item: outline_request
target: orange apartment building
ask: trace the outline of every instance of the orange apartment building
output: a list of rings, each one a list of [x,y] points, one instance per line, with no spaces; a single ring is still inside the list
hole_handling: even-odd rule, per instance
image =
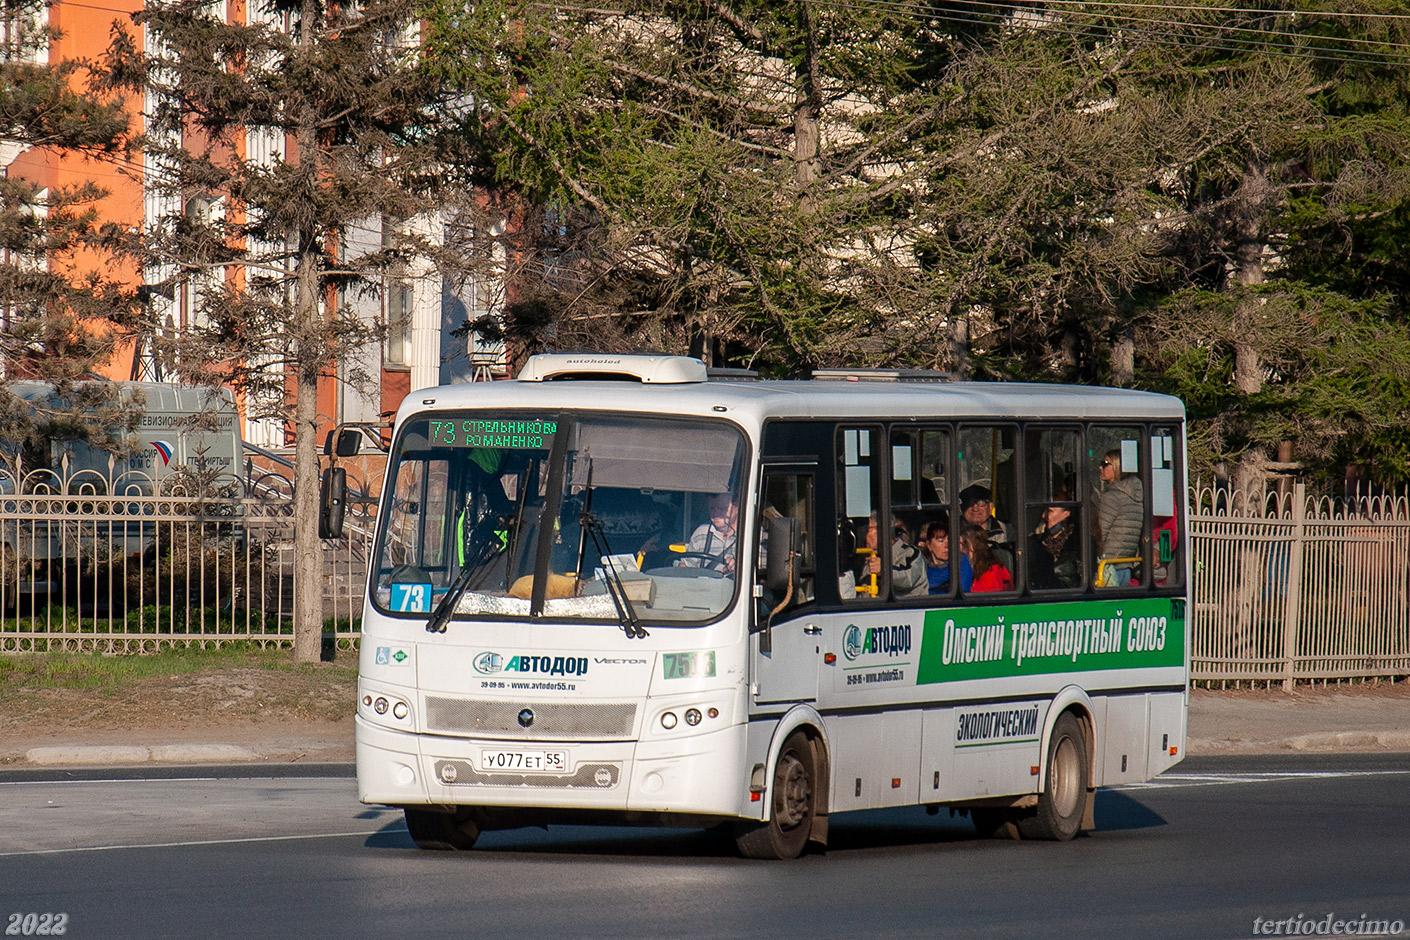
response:
[[[454,289],[425,270],[418,275],[387,283],[380,297],[348,297],[339,299],[339,315],[365,318],[386,328],[380,347],[359,350],[345,372],[378,377],[374,387],[355,387],[341,375],[320,382],[319,409],[329,428],[344,422],[377,422],[394,410],[411,390],[430,386],[503,377],[506,371],[503,347],[467,348],[467,341],[449,334],[467,320],[503,309],[499,285],[480,283]],[[103,218],[127,226],[146,226],[174,207],[146,184],[156,168],[143,157],[99,160],[39,149],[7,151],[0,154],[4,171],[54,188],[92,180],[109,194],[96,206]],[[138,0],[59,0],[47,8],[48,24],[60,34],[47,51],[48,61],[72,59],[100,60],[107,48],[114,19],[127,23],[143,4]],[[100,372],[114,380],[175,381],[163,372],[142,343],[127,343]],[[292,447],[291,432],[283,421],[244,416],[245,441],[279,452]],[[158,320],[178,330],[189,324],[194,313],[186,295],[153,297]],[[283,154],[287,142],[252,132],[245,137],[242,158],[269,161]],[[374,250],[384,238],[377,219],[362,231],[349,234],[349,248],[361,241]],[[217,0],[231,23],[244,23],[250,14],[244,0]],[[127,270],[108,270],[134,286],[160,278],[129,265]],[[129,101],[134,131],[143,129],[142,100]],[[111,264],[105,259],[79,258],[76,264]]]

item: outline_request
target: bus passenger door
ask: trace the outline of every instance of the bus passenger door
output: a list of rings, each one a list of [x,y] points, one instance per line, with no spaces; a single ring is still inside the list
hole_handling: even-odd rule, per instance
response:
[[[815,479],[813,469],[770,467],[765,470],[759,504],[759,547],[755,582],[759,587],[751,638],[752,705],[816,700],[822,629],[813,609],[816,592],[816,544]],[[794,589],[776,594],[764,588],[764,565],[768,555],[767,535],[769,519],[781,517],[797,520],[799,531],[796,556],[797,576]],[[767,641],[763,629],[768,624]]]

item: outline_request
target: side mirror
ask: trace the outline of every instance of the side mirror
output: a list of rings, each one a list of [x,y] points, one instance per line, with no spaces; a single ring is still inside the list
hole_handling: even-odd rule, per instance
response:
[[[356,456],[360,451],[362,432],[355,428],[341,427],[328,435],[325,439],[324,451],[326,456],[349,457]]]
[[[346,502],[346,471],[342,468],[332,468],[324,472],[320,487],[318,530],[319,539],[336,539],[342,536]]]

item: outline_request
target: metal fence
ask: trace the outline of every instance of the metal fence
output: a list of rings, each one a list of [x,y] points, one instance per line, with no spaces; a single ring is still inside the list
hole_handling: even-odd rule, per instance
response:
[[[151,652],[164,645],[214,646],[244,641],[264,645],[292,645],[295,601],[293,533],[292,484],[282,472],[254,470],[241,480],[175,475],[159,480],[133,471],[106,477],[87,471],[71,475],[44,470],[26,473],[0,467],[0,652],[60,651]],[[375,510],[375,493],[354,485],[344,538],[324,542],[323,610],[325,647],[355,648]]]
[[[1300,483],[1285,494],[1240,493],[1200,486],[1191,493],[1190,542],[1194,572],[1191,587],[1192,677],[1207,684],[1278,682],[1289,688],[1298,681],[1410,676],[1410,506],[1405,497],[1309,498]]]
[[[24,475],[0,469],[0,652],[49,651],[147,652],[169,643],[207,646],[243,641],[266,645],[291,643],[294,600],[292,486],[284,467],[250,471],[242,481],[169,478],[160,482],[128,474],[116,481],[84,473],[69,477],[45,471]],[[1310,499],[1301,485],[1280,496],[1197,486],[1192,492],[1188,539],[1193,563],[1190,615],[1193,679],[1210,684],[1315,681],[1410,675],[1410,503],[1404,498]],[[323,604],[326,642],[343,649],[355,648],[381,477],[358,479],[350,473],[349,515],[343,539],[324,542]]]

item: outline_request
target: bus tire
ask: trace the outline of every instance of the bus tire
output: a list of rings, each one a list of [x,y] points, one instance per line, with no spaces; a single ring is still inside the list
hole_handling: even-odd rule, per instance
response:
[[[772,803],[770,818],[767,822],[740,822],[735,825],[736,848],[743,857],[763,859],[791,859],[800,855],[808,842],[817,808],[818,774],[812,745],[806,734],[800,730],[789,735],[780,751],[775,767],[771,789]]]
[[[411,807],[403,807],[408,830],[417,846],[422,849],[443,851],[468,850],[473,847],[480,833],[480,827],[473,819],[463,814],[452,814]]]
[[[1045,785],[1035,810],[1016,820],[1022,838],[1064,841],[1072,839],[1079,831],[1084,811],[1089,778],[1089,767],[1086,739],[1079,721],[1071,712],[1064,712],[1055,722],[1048,749]]]

